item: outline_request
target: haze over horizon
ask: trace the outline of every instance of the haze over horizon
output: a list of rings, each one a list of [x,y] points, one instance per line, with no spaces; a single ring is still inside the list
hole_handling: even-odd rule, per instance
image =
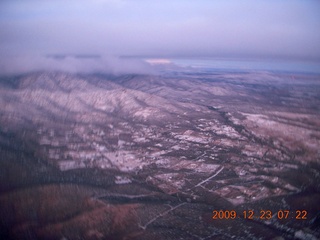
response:
[[[63,1],[42,1],[38,0],[22,1],[17,0],[11,1],[6,0],[0,2],[0,72],[8,72],[32,70],[40,67],[45,68],[55,65],[60,69],[62,65],[53,60],[43,59],[49,54],[61,54],[100,55],[104,57],[103,61],[96,59],[86,60],[84,64],[74,63],[74,59],[69,60],[67,69],[82,69],[86,64],[88,70],[119,67],[117,61],[124,65],[117,57],[121,56],[176,57],[217,57],[291,59],[305,61],[320,61],[320,2],[315,0],[303,1],[255,1],[251,0],[237,1],[209,1],[205,0],[195,2],[178,0],[170,1],[152,2],[144,0],[132,1],[127,0]],[[130,61],[128,69],[145,69],[143,63]]]

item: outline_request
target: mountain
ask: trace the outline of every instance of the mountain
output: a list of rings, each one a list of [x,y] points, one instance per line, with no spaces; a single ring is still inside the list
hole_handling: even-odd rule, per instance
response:
[[[0,190],[1,237],[9,239],[75,239],[79,238],[90,239],[171,239],[252,238],[319,238],[319,208],[317,203],[320,199],[320,158],[319,77],[315,75],[262,72],[225,72],[214,73],[201,70],[180,70],[154,75],[136,75],[72,74],[61,72],[40,72],[0,78]]]

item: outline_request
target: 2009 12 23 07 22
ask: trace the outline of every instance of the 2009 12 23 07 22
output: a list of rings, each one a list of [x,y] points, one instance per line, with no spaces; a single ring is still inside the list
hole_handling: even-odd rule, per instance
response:
[[[222,219],[234,219],[238,218],[249,219],[255,219],[268,220],[272,218],[283,219],[289,219],[306,220],[308,212],[305,210],[298,210],[294,211],[286,210],[279,210],[275,212],[273,212],[270,210],[260,210],[257,215],[254,210],[245,210],[240,213],[234,210],[213,210],[212,220],[213,219],[217,220]]]

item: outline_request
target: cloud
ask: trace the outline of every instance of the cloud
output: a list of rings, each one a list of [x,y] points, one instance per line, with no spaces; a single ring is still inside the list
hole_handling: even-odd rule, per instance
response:
[[[151,65],[142,60],[130,58],[123,58],[108,56],[110,57],[82,56],[75,56],[71,55],[63,56],[56,56],[21,56],[9,57],[5,59],[0,59],[0,74],[6,75],[16,74],[39,71],[62,71],[74,73],[96,73],[121,74],[151,74],[155,72]]]

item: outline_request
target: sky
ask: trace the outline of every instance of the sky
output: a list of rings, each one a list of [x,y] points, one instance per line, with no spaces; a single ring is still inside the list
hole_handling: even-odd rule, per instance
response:
[[[93,54],[103,56],[104,62],[100,60],[87,60],[93,62],[101,61],[96,68],[102,68],[120,56],[133,56],[171,58],[176,57],[214,57],[247,58],[285,58],[301,60],[320,61],[320,1],[314,0],[201,0],[194,1],[172,0],[153,1],[147,0],[51,0],[0,0],[0,71],[10,71],[16,67],[22,69],[32,68],[42,64],[46,66],[59,64],[57,60],[49,59],[43,60],[44,56],[51,54]],[[83,68],[82,64],[75,64],[69,63],[74,69]],[[130,68],[144,67],[133,64]],[[70,62],[77,60],[71,59],[66,59]]]

